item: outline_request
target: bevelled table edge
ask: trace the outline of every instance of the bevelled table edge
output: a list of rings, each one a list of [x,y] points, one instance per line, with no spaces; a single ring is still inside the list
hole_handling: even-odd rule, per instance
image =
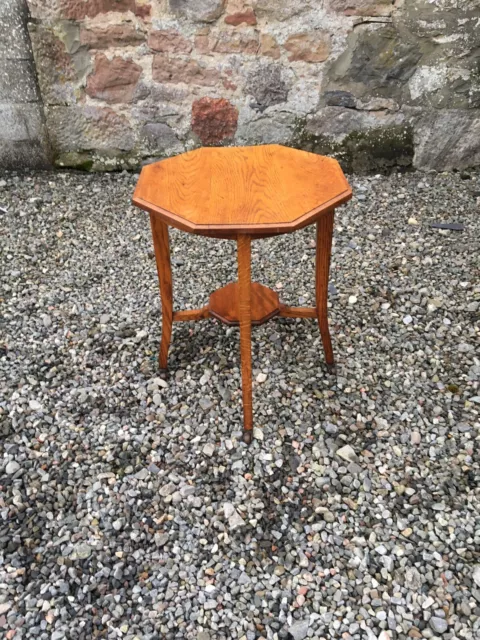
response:
[[[313,223],[323,214],[347,202],[352,196],[352,190],[349,186],[346,190],[288,223],[282,223],[230,224],[198,224],[190,222],[181,216],[134,195],[132,199],[132,205],[153,214],[157,214],[166,224],[187,232],[203,235],[223,234],[233,236],[240,234],[244,234],[252,236],[266,234],[279,234],[292,232]]]

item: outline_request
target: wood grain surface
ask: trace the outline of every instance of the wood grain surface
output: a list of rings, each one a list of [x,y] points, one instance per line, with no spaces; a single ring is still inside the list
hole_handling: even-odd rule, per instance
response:
[[[162,334],[159,353],[159,368],[167,370],[168,352],[172,333],[173,311],[172,275],[171,270],[168,226],[156,215],[150,213],[150,218],[153,242],[158,276],[160,288],[162,313]]]
[[[238,283],[231,283],[212,293],[209,302],[209,314],[228,325],[238,325],[240,320],[240,304],[239,300],[240,296],[239,287]],[[275,291],[258,283],[251,283],[251,325],[260,325],[272,318],[280,312],[280,305],[278,295]]]
[[[257,234],[281,233],[295,230],[314,221],[324,212],[348,200],[351,196],[351,190],[337,161],[330,158],[278,145],[220,148],[202,148],[143,167],[132,202],[142,209],[156,213],[170,225],[192,232],[216,236],[240,233]]]
[[[239,300],[240,345],[241,359],[242,389],[244,421],[245,439],[248,443],[251,439],[251,432],[253,428],[252,387],[251,342],[251,238],[247,235],[239,235],[237,243],[238,251],[238,278]]]
[[[317,309],[314,307],[293,307],[282,304],[280,304],[280,310],[279,317],[296,318],[317,318]]]
[[[189,322],[204,319],[209,317],[209,311],[208,306],[204,306],[204,307],[196,309],[175,311],[173,313],[173,322]]]
[[[316,244],[316,303],[318,322],[325,354],[325,358],[328,365],[334,365],[334,358],[328,321],[328,310],[327,306],[328,298],[328,286],[333,230],[334,212],[333,210],[321,217],[317,223]]]

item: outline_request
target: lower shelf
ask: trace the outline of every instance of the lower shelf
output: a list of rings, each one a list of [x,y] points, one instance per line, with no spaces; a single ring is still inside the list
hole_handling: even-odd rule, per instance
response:
[[[228,325],[239,325],[239,298],[238,283],[234,282],[227,285],[217,290],[210,295],[209,304],[199,309],[177,311],[173,312],[173,322],[195,321],[207,318],[211,316]],[[261,325],[276,316],[287,318],[317,318],[317,311],[315,307],[291,307],[280,303],[277,293],[271,289],[258,283],[251,283],[251,325]]]
[[[239,297],[238,282],[233,282],[217,290],[210,295],[208,310],[210,315],[228,325],[239,325]],[[256,325],[263,324],[280,313],[280,304],[278,294],[273,290],[258,283],[251,283],[251,324]]]

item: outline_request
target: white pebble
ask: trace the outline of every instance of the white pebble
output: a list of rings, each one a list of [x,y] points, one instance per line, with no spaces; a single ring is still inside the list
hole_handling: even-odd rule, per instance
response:
[[[349,445],[345,445],[336,451],[336,454],[343,459],[348,461],[351,462],[357,462],[358,458],[353,448]]]
[[[475,565],[473,570],[472,577],[477,586],[479,586],[480,588],[480,565]]]
[[[215,450],[215,445],[212,443],[207,443],[203,448],[203,454],[209,456],[210,458],[213,454]]]
[[[417,431],[413,431],[411,434],[411,443],[414,444],[420,444],[421,440],[421,434]]]
[[[20,465],[15,461],[11,461],[6,465],[5,470],[7,474],[8,475],[12,475],[16,473],[20,468]]]

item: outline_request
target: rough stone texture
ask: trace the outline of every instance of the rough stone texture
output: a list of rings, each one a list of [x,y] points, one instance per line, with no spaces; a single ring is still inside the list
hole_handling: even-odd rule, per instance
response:
[[[395,7],[395,2],[391,0],[330,0],[330,6],[333,10],[341,12],[348,16],[354,15],[357,16],[372,16],[376,17],[381,16],[389,16],[393,11]]]
[[[260,45],[258,32],[251,30],[246,31],[240,30],[230,30],[226,31],[218,31],[202,33],[198,34],[195,40],[196,48],[199,52],[207,54],[219,53],[224,54],[250,54],[254,55],[258,53]]]
[[[186,18],[196,22],[212,22],[219,18],[223,11],[225,3],[225,0],[169,0],[170,7],[175,14]]]
[[[262,63],[253,68],[248,75],[245,87],[245,91],[253,96],[255,102],[251,107],[263,111],[270,106],[285,102],[288,95],[288,85],[282,77],[282,66],[272,63]]]
[[[145,32],[131,23],[125,23],[121,24],[117,24],[95,27],[82,28],[80,32],[80,43],[92,49],[107,49],[111,47],[131,46],[136,45],[145,41]]]
[[[38,87],[30,40],[27,28],[27,10],[23,0],[3,0],[0,4],[0,167],[13,168],[27,167],[40,168],[50,166],[50,152],[41,99]]]
[[[228,100],[205,97],[194,102],[192,106],[192,130],[199,138],[204,145],[213,145],[218,144],[233,137],[237,128],[238,114],[238,110]]]
[[[184,37],[179,33],[175,31],[161,30],[157,31],[152,31],[149,36],[148,41],[148,45],[153,51],[162,52],[172,52],[189,53],[192,49],[192,44]]]
[[[470,166],[480,165],[480,112],[475,110],[449,109],[441,111],[434,111],[424,114],[418,121],[415,131],[415,165],[437,170],[466,168]]]
[[[152,72],[152,76],[155,81],[160,82],[177,84],[182,83],[193,85],[203,85],[210,86],[216,84],[220,74],[215,70],[204,67],[195,60],[176,57],[170,57],[162,54],[158,54],[153,57]]]
[[[32,42],[35,52],[38,80],[43,100],[46,107],[53,105],[75,105],[84,96],[84,86],[86,78],[92,67],[87,47],[81,45],[80,36],[80,28],[78,24],[63,21],[54,28],[46,24],[31,24],[29,29]]]
[[[181,144],[170,126],[163,123],[153,123],[144,124],[141,133],[142,137],[147,143],[149,148],[154,155],[161,155],[167,152],[174,153],[181,150]]]
[[[324,32],[312,32],[308,33],[302,33],[289,36],[285,44],[285,48],[289,53],[288,59],[291,61],[303,61],[311,63],[323,62],[327,59],[330,51],[330,38],[328,34]]]
[[[89,96],[111,103],[126,103],[131,102],[138,81],[142,72],[142,68],[132,61],[119,57],[114,57],[110,60],[103,54],[98,54],[95,59],[95,65],[93,73],[88,77],[87,82],[86,91]]]
[[[151,10],[151,6],[148,0],[28,0],[28,4],[32,18],[40,20],[64,19],[75,20],[83,20],[86,18],[94,18],[112,12],[126,13],[129,12],[136,15],[146,17],[150,15]]]
[[[47,119],[50,130],[56,131],[56,138],[52,140],[60,152],[91,150],[111,151],[117,149],[121,151],[130,151],[134,145],[134,135],[130,128],[128,119],[107,107],[89,107],[72,109],[60,106],[51,108],[47,113]]]
[[[260,39],[260,44],[259,53],[262,55],[271,57],[277,60],[281,55],[281,51],[277,41],[276,41],[275,37],[270,34],[261,34]]]
[[[328,106],[332,106],[345,107],[353,109],[357,108],[356,107],[356,101],[354,97],[350,92],[347,91],[335,90],[325,92],[324,97],[325,104]]]
[[[360,132],[352,132],[338,142],[333,141],[329,135],[312,135],[307,132],[304,137],[299,137],[299,147],[319,154],[335,156],[346,170],[359,173],[380,172],[386,173],[394,167],[411,167],[414,158],[413,131],[408,125],[391,127],[390,129],[382,128],[373,128]]]
[[[273,20],[286,21],[300,14],[313,5],[315,5],[315,0],[306,0],[303,2],[294,2],[290,1],[286,2],[280,2],[277,0],[257,0],[255,8],[257,15]]]
[[[329,69],[329,78],[326,84],[330,89],[344,89],[349,90],[358,97],[371,96],[385,96],[401,99],[407,91],[406,86],[422,56],[422,49],[423,43],[407,34],[401,35],[392,25],[374,25],[368,24],[357,27],[348,37],[346,50],[335,61]]]
[[[240,114],[240,120],[236,137],[239,144],[272,144],[281,143],[286,139],[291,139],[295,128],[295,116],[289,112],[281,111],[277,111],[270,114],[263,114],[256,119],[252,119],[251,113],[244,109]]]
[[[224,123],[220,123],[218,138],[236,145],[274,141],[336,155],[346,168],[362,171],[386,171],[395,166],[414,166],[427,169],[462,168],[478,163],[480,141],[477,134],[480,103],[480,31],[478,27],[478,0],[307,0],[303,2],[268,0],[27,0],[33,19],[30,31],[41,95],[50,128],[60,121],[49,114],[55,106],[68,108],[60,120],[67,131],[49,131],[57,159],[83,164],[108,168],[137,166],[152,157],[190,149],[202,141],[192,122],[192,105],[205,98],[224,99],[238,111],[238,129],[224,137]],[[23,80],[32,70],[26,57],[13,64],[15,54],[4,56],[0,91],[10,93],[10,100],[35,100],[35,86]],[[109,105],[108,126],[103,126],[98,149],[95,136],[78,137],[79,122],[92,122],[92,114]],[[119,147],[112,113],[129,130],[127,149]],[[22,42],[5,29],[5,47],[14,52]],[[75,144],[69,156],[64,143],[70,139],[89,143],[83,150]],[[212,121],[221,120],[222,108]],[[215,137],[211,129],[205,139]]]
[[[349,108],[328,106],[319,110],[315,116],[309,119],[307,130],[316,135],[328,135],[335,141],[341,142],[352,132],[363,132],[367,130],[378,128],[389,128],[393,126],[402,125],[406,118],[400,113],[391,114],[386,112],[379,116],[376,112],[360,111]]]
[[[243,24],[252,25],[256,25],[257,23],[256,17],[253,9],[250,7],[242,11],[242,10],[227,14],[225,18],[225,23],[236,26]]]
[[[297,130],[295,146],[319,153],[338,157],[345,169],[355,172],[386,171],[395,166],[410,166],[414,159],[413,133],[411,125],[402,113],[377,112],[361,111],[342,107],[328,106],[319,110],[315,116],[305,119]]]

